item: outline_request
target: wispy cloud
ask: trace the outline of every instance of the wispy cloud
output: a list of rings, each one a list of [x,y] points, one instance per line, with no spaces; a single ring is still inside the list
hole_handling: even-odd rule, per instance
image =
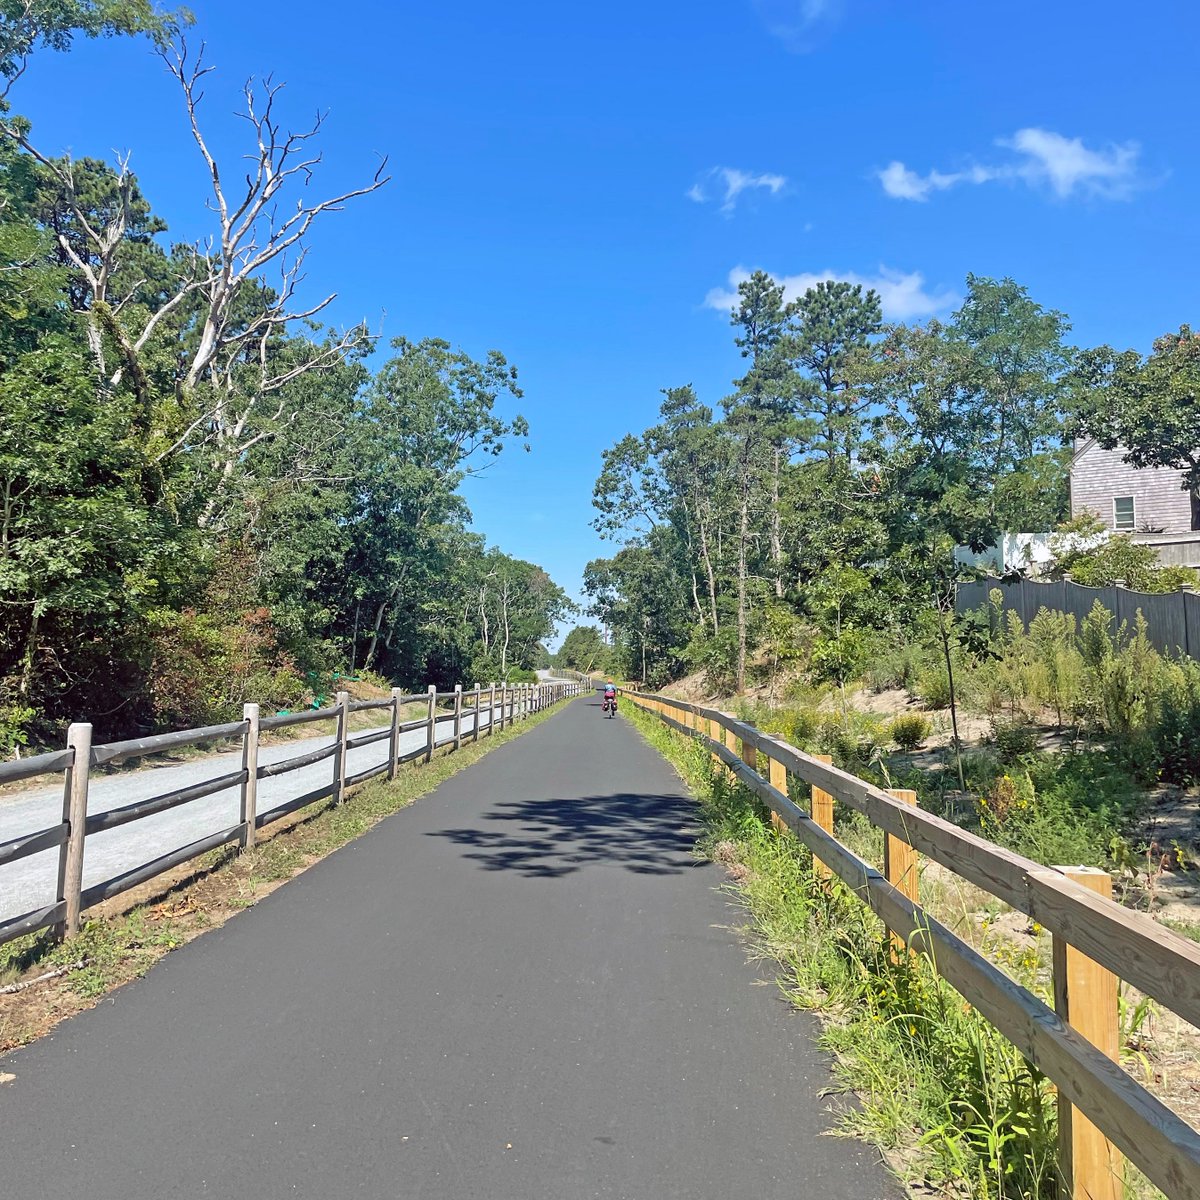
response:
[[[787,179],[782,175],[771,173],[754,173],[730,167],[714,167],[688,189],[687,197],[697,203],[718,203],[720,212],[727,215],[733,212],[741,195],[748,190],[766,190],[773,196],[779,194],[786,187]]]
[[[803,53],[812,50],[820,34],[836,24],[842,13],[843,0],[752,0],[754,8],[770,34],[777,39],[789,50],[796,53]]]
[[[820,282],[838,280],[873,289],[879,294],[885,319],[899,321],[928,317],[952,308],[960,299],[955,293],[946,288],[930,289],[920,271],[906,273],[881,265],[877,273],[873,275],[831,270],[801,273],[794,275],[774,276],[776,282],[783,285],[786,299],[796,299]],[[731,312],[738,302],[738,284],[751,278],[751,271],[740,265],[729,272],[728,288],[713,288],[705,297],[705,306],[723,312]]]
[[[1038,128],[1024,128],[1007,138],[997,139],[996,146],[1014,153],[1013,159],[990,164],[975,164],[960,170],[947,172],[934,169],[923,175],[897,160],[876,173],[885,193],[893,198],[924,202],[934,193],[965,184],[981,184],[997,181],[1016,182],[1050,190],[1060,200],[1076,195],[1105,199],[1125,199],[1131,195],[1140,182],[1138,173],[1140,148],[1136,142],[1114,143],[1098,148],[1088,148],[1080,138],[1069,138],[1056,132]]]

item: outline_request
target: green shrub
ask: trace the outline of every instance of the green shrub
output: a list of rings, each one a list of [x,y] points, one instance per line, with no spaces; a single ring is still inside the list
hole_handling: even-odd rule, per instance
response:
[[[1155,755],[1161,776],[1164,781],[1181,786],[1190,786],[1200,782],[1200,667],[1190,663],[1179,668],[1179,675],[1162,699],[1154,733]]]
[[[893,720],[889,728],[889,734],[892,740],[901,750],[912,751],[922,744],[932,731],[932,725],[928,718],[919,712],[899,715]]]
[[[878,693],[894,688],[903,688],[911,691],[925,663],[926,656],[919,646],[905,645],[893,651],[875,655],[865,673],[865,682],[872,691]]]
[[[37,714],[33,708],[19,703],[0,705],[0,759],[6,759],[12,756],[17,749],[28,744],[29,734],[27,729]]]
[[[876,715],[851,711],[827,716],[822,720],[815,739],[818,750],[832,756],[837,764],[844,769],[861,774],[865,766],[881,754],[885,741],[882,719]]]
[[[1035,757],[1024,771],[996,778],[980,806],[980,821],[986,836],[1021,854],[1047,864],[1107,865],[1114,844],[1128,828],[1143,796],[1132,775],[1097,751]]]
[[[916,679],[914,693],[924,706],[932,711],[949,708],[951,696],[949,678],[944,664],[925,668]]]
[[[1011,763],[1037,750],[1039,735],[1036,727],[1022,720],[1005,720],[997,718],[992,721],[991,738],[1001,762]]]

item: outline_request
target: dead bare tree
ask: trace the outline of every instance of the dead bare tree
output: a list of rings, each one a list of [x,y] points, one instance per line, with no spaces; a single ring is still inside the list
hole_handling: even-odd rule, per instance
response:
[[[55,236],[62,253],[86,283],[87,300],[82,315],[102,386],[114,389],[126,380],[137,398],[148,433],[154,398],[144,363],[144,354],[176,314],[196,334],[179,367],[176,388],[180,415],[169,445],[155,456],[158,464],[203,444],[212,456],[210,491],[200,511],[199,524],[210,524],[219,508],[222,493],[248,450],[288,425],[298,403],[287,387],[302,375],[333,369],[372,338],[363,324],[292,356],[274,353],[283,332],[297,322],[312,322],[335,298],[334,293],[306,307],[297,302],[307,250],[305,240],[317,219],[389,183],[385,157],[367,184],[312,202],[304,194],[323,158],[311,146],[327,119],[322,112],[300,133],[284,128],[275,112],[282,86],[270,78],[245,83],[243,119],[252,131],[252,149],[244,156],[250,165],[236,183],[229,186],[198,120],[204,79],[216,69],[204,63],[204,46],[192,57],[183,38],[162,50],[162,59],[181,90],[191,136],[207,168],[211,194],[206,206],[216,219],[216,231],[205,240],[171,257],[177,273],[168,297],[150,312],[131,302],[145,280],[126,286],[124,296],[111,295],[130,224],[134,181],[127,155],[117,161],[117,202],[101,225],[78,199],[72,160],[51,158],[32,145],[23,121],[0,120],[0,129],[55,177],[86,244],[84,253],[62,232]]]

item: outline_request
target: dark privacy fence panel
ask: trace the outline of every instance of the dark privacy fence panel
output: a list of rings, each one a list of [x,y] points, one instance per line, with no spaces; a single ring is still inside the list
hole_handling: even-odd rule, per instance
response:
[[[1132,629],[1139,610],[1147,622],[1147,634],[1152,644],[1162,652],[1200,657],[1200,594],[1181,591],[1163,594],[1142,593],[1119,587],[1091,588],[1069,581],[1043,582],[1026,579],[1005,580],[989,578],[958,584],[954,611],[962,613],[982,608],[989,603],[989,594],[994,588],[1002,591],[1004,611],[1015,611],[1027,627],[1041,608],[1074,614],[1078,625],[1082,622],[1097,601],[1114,615],[1116,627],[1124,622]]]

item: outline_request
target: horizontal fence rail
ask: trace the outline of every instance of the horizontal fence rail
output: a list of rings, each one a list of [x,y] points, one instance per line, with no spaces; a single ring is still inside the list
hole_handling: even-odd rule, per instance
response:
[[[58,848],[56,901],[0,922],[0,945],[47,928],[68,939],[79,932],[83,911],[215,849],[235,843],[244,849],[252,847],[260,829],[316,802],[330,798],[341,805],[349,788],[383,774],[392,779],[401,765],[429,760],[437,750],[458,749],[466,738],[475,741],[586,690],[579,681],[556,679],[535,684],[481,684],[440,693],[433,687],[415,695],[395,688],[390,697],[355,701],[341,691],[333,707],[261,717],[258,704],[246,704],[241,721],[92,746],[90,724],[71,724],[64,749],[0,765],[0,785],[57,776],[63,783],[62,821],[0,843],[0,867]],[[238,793],[239,821],[85,888],[82,881],[87,838],[229,791]],[[88,814],[89,781],[94,768],[230,738],[241,744],[242,767],[206,780],[101,812]],[[271,763],[259,763],[261,733],[321,721],[334,723],[329,745]],[[284,775],[332,759],[331,781],[259,812],[257,782]],[[356,773],[347,771],[347,752],[387,741],[386,760]],[[376,711],[388,724],[351,735],[348,724],[350,713]],[[401,751],[401,736],[424,729],[425,736],[418,748]],[[424,716],[406,720],[405,708],[422,705]]]
[[[1125,979],[1194,1025],[1200,1024],[1200,946],[1144,916],[1129,911],[1065,873],[1012,853],[916,807],[913,793],[891,794],[720,711],[664,696],[627,691],[628,699],[682,735],[698,739],[731,775],[754,793],[780,823],[812,851],[817,871],[837,877],[877,914],[899,944],[928,956],[936,971],[1057,1086],[1063,1107],[1060,1122],[1060,1165],[1068,1196],[1076,1200],[1121,1197],[1116,1146],[1173,1200],[1200,1200],[1200,1134],[1123,1070],[1115,1060],[1116,980]],[[916,901],[915,877],[903,880],[888,861],[882,873],[837,840],[833,831],[833,799],[865,815],[887,835],[888,857],[917,850],[1039,922],[1055,939],[1055,1009],[1024,988],[922,909]],[[1093,1045],[1092,1028],[1079,997],[1101,967],[1111,973],[1111,1046]],[[792,779],[811,787],[812,809],[808,812],[789,795]]]

